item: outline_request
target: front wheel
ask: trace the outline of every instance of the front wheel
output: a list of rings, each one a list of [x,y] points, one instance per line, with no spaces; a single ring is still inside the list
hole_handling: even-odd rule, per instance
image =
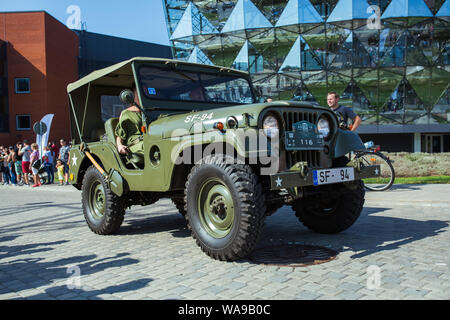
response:
[[[193,167],[186,183],[185,196],[187,207],[187,215],[188,225],[196,242],[206,254],[215,259],[233,261],[244,257],[252,251],[263,228],[265,216],[264,198],[261,185],[257,182],[257,177],[248,166],[239,164],[227,163],[224,156],[211,156],[204,159]]]
[[[329,191],[325,193],[326,197],[317,197],[309,199],[298,199],[292,204],[292,208],[301,222],[312,231],[325,234],[333,234],[341,232],[349,228],[358,218],[363,208],[365,192],[364,187],[364,183],[360,180],[350,183],[325,186],[322,188],[329,188],[322,191]]]
[[[82,190],[82,203],[85,219],[89,227],[94,233],[102,235],[108,235],[117,231],[120,227],[124,219],[125,207],[123,199],[114,194],[108,186],[104,177],[94,166],[90,166],[83,177]]]
[[[395,172],[391,161],[382,154],[378,152],[363,152],[356,155],[355,159],[360,160],[362,164],[367,166],[374,165],[379,165],[380,167],[379,178],[371,178],[363,179],[365,186],[365,188],[371,191],[383,191],[387,190],[391,188],[394,182],[395,178]]]

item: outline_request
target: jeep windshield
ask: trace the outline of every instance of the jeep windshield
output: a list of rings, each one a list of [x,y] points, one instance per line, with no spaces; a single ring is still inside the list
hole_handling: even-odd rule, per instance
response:
[[[254,103],[255,99],[250,84],[247,79],[235,74],[223,72],[187,71],[181,69],[156,67],[144,65],[138,69],[138,75],[143,93],[145,94],[146,98],[153,100],[164,100],[186,102],[202,102],[210,104],[245,104]]]

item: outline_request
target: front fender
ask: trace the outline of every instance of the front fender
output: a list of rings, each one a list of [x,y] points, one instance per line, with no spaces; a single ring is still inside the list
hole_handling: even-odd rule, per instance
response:
[[[351,131],[346,130],[338,129],[334,150],[334,159],[345,155],[346,154],[356,150],[361,150],[365,148],[358,134]]]
[[[84,168],[83,164],[85,161],[85,155],[79,150],[80,149],[75,147],[70,149],[69,156],[69,179],[71,183],[77,186],[81,185],[81,180],[79,175],[80,173]]]
[[[80,151],[79,146],[75,146],[70,150],[69,159],[69,174],[70,182],[76,185],[81,185],[83,174],[82,174],[88,167],[92,165],[91,161],[86,157],[84,153]],[[99,161],[98,153],[102,155],[101,160],[102,158],[101,164],[100,164],[107,173],[112,168],[117,170],[122,168],[120,161],[117,157],[110,145],[99,143],[94,143],[89,145],[90,152],[95,159]]]

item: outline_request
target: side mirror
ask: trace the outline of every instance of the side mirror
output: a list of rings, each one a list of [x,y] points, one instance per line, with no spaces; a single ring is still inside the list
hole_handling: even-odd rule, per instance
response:
[[[119,96],[121,101],[125,104],[129,105],[134,103],[134,95],[132,91],[128,89],[126,89],[122,91]]]

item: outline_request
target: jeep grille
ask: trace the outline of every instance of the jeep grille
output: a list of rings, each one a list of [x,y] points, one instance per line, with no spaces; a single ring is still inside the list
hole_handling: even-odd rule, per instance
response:
[[[288,111],[284,111],[283,114],[283,118],[286,126],[285,130],[288,131],[292,131],[293,125],[293,124],[303,120],[307,121],[316,125],[316,124],[318,120],[318,113],[316,112],[310,112]]]
[[[291,168],[292,166],[299,162],[307,162],[309,167],[320,167],[320,151],[312,150],[305,151],[286,151],[286,164],[287,168]],[[304,120],[314,124],[316,124],[318,120],[318,113],[316,112],[285,111],[284,110],[283,117],[286,131],[292,131],[293,124]]]
[[[295,165],[296,163],[301,162],[307,162],[309,167],[320,167],[320,151],[312,150],[308,150],[304,151],[286,151],[286,165],[288,169]]]

